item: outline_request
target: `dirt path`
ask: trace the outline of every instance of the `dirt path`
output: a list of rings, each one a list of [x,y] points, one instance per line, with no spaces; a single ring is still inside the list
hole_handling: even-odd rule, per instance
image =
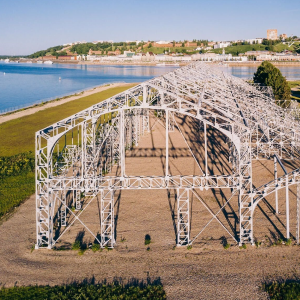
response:
[[[39,111],[44,110],[48,108],[57,106],[71,101],[79,99],[83,97],[91,95],[108,89],[116,87],[127,86],[134,84],[135,83],[114,83],[106,86],[100,86],[83,92],[78,95],[71,96],[67,98],[58,100],[59,101],[51,101],[41,106],[34,107],[19,111],[6,115],[0,116],[0,124],[5,122],[25,116],[33,114]]]
[[[174,191],[142,190],[123,190],[119,199],[115,203],[116,245],[115,250],[98,252],[87,251],[80,257],[76,251],[30,250],[35,242],[35,199],[34,195],[20,207],[12,217],[0,226],[0,282],[5,286],[37,284],[48,284],[53,285],[93,277],[100,282],[104,279],[111,280],[115,277],[125,280],[131,278],[144,279],[148,276],[155,278],[160,277],[169,299],[268,299],[267,294],[260,289],[264,279],[300,274],[300,246],[270,246],[277,236],[285,233],[284,221],[285,211],[284,192],[279,194],[280,216],[273,216],[274,198],[270,197],[260,204],[255,214],[255,237],[264,244],[259,248],[249,246],[245,249],[240,249],[229,235],[217,222],[213,221],[193,245],[192,249],[174,247],[175,243],[174,216],[176,212]],[[126,152],[126,175],[163,175],[165,171],[165,138],[163,126],[151,120],[152,131],[144,136],[134,149]],[[202,174],[180,133],[176,131],[170,133],[169,144],[174,146],[170,152],[170,173],[174,175],[179,174]],[[216,174],[229,172],[229,167],[226,161],[226,145],[223,138],[208,128],[209,172]],[[177,120],[184,135],[203,169],[203,129],[187,118]],[[212,216],[194,196],[192,200],[192,211],[191,236],[195,236]],[[213,212],[217,212],[228,196],[228,191],[217,189],[197,192]],[[254,184],[258,186],[270,180],[273,161],[259,161],[252,164],[255,172]],[[98,203],[96,198],[83,213],[81,220],[94,231],[99,231]],[[229,229],[238,226],[235,216],[238,210],[237,199],[233,199],[219,218]],[[72,244],[79,231],[84,229],[78,221],[69,229],[57,245]],[[152,241],[149,252],[144,244],[145,234],[150,234]],[[295,196],[292,189],[290,211],[296,212]],[[232,246],[226,251],[220,243],[225,237]],[[295,212],[291,219],[291,233],[295,234]],[[94,240],[85,230],[84,241],[88,243]]]

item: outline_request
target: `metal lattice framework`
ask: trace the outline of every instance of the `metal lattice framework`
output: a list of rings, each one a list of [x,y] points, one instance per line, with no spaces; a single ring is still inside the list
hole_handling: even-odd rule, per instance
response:
[[[99,243],[101,247],[114,247],[114,198],[116,190],[129,189],[175,189],[177,196],[177,245],[189,245],[202,233],[190,238],[190,196],[196,189],[225,188],[230,190],[232,195],[224,206],[230,201],[232,197],[238,195],[239,213],[239,231],[237,239],[227,230],[217,217],[221,210],[216,214],[211,212],[213,220],[217,220],[239,244],[254,242],[253,231],[253,216],[255,208],[261,199],[272,193],[276,193],[276,209],[278,213],[278,189],[286,188],[286,205],[287,211],[286,238],[290,237],[289,220],[289,198],[288,188],[294,184],[298,184],[297,200],[297,240],[299,238],[300,190],[300,170],[296,169],[288,174],[280,160],[285,159],[299,159],[300,133],[297,108],[283,109],[276,105],[270,89],[252,85],[238,78],[225,74],[217,68],[210,67],[202,63],[193,63],[186,66],[138,85],[39,131],[36,134],[36,212],[37,248],[43,247],[52,248],[65,232],[75,221],[81,223]],[[202,175],[169,175],[169,149],[168,138],[169,132],[174,130],[176,115],[184,115],[197,119],[204,127],[205,168]],[[157,116],[164,116],[166,135],[166,159],[164,176],[127,176],[125,168],[125,150],[139,144],[139,140],[149,129],[149,115],[153,113]],[[229,161],[232,167],[231,174],[214,175],[209,173],[207,166],[207,125],[225,135],[230,149]],[[252,159],[274,159],[275,173],[274,180],[258,188],[253,188]],[[81,219],[81,215],[95,198],[100,198],[101,224],[100,233],[92,232]],[[63,229],[58,236],[54,235],[53,223],[56,218]],[[116,164],[120,169],[120,176],[107,176]],[[277,178],[277,164],[283,168],[285,175]]]

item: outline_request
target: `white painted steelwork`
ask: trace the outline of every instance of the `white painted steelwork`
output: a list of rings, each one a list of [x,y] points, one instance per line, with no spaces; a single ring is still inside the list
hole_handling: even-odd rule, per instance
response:
[[[300,134],[299,111],[292,102],[286,110],[276,105],[270,89],[249,84],[241,79],[225,74],[218,69],[201,63],[194,63],[138,85],[47,127],[36,133],[36,221],[37,237],[36,248],[52,248],[65,232],[77,220],[92,234],[102,247],[113,247],[115,243],[114,230],[114,195],[116,190],[129,189],[175,189],[177,193],[177,245],[186,245],[192,243],[202,232],[190,238],[190,197],[196,189],[225,188],[231,189],[232,195],[224,206],[237,194],[239,203],[239,231],[236,236],[229,232],[219,219],[217,215],[222,211],[223,207],[215,214],[207,208],[213,217],[202,230],[213,220],[217,220],[235,240],[241,244],[254,242],[253,231],[253,216],[255,208],[259,201],[271,193],[276,192],[276,213],[278,213],[278,202],[277,191],[281,188],[286,187],[287,227],[287,239],[289,235],[289,207],[288,188],[293,184],[300,184],[300,169],[277,178],[277,162],[282,166],[281,159],[299,159]],[[168,158],[171,150],[168,140],[168,134],[177,128],[184,137],[175,119],[175,115],[185,115],[196,119],[203,125],[204,133],[205,164],[203,174],[193,176],[171,175],[169,171]],[[166,130],[166,163],[164,176],[127,176],[125,166],[125,151],[138,144],[140,138],[150,129],[149,113],[165,120],[164,126]],[[226,136],[230,151],[229,160],[232,167],[231,174],[218,175],[210,174],[208,169],[207,126],[216,129]],[[252,159],[273,159],[274,156],[275,180],[255,189],[252,183]],[[99,235],[88,228],[80,218],[85,209],[96,197],[100,197],[101,231]],[[60,223],[65,229],[57,238],[53,235],[53,220],[57,214],[60,219]],[[121,169],[120,176],[107,176],[115,164]],[[297,228],[299,233],[299,191],[298,193]],[[71,221],[67,221],[67,215],[75,217]]]

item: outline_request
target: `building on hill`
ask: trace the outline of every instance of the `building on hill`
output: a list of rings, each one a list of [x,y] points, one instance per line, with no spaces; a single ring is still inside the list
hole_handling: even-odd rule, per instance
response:
[[[191,42],[189,41],[185,43],[185,47],[197,47],[197,43],[195,42]]]
[[[90,49],[88,54],[91,55],[102,55],[102,51],[95,51],[91,49]]]
[[[254,56],[256,57],[260,55],[268,55],[272,53],[273,52],[269,51],[263,50],[265,51],[249,51],[245,52],[245,55],[248,56]]]
[[[263,38],[257,38],[253,39],[248,39],[245,41],[251,44],[262,44],[263,40]]]
[[[212,47],[217,43],[215,42],[208,42],[208,44],[207,45],[211,47]]]
[[[66,55],[62,56],[58,56],[58,60],[77,60],[77,56],[71,55]]]
[[[39,57],[39,60],[46,60],[44,61],[49,60],[56,60],[56,56],[49,55],[47,56]]]
[[[218,43],[214,45],[214,49],[226,48],[226,47],[230,46],[231,43],[229,42],[218,42]]]
[[[131,57],[135,55],[135,52],[128,51],[124,51],[124,57]]]
[[[280,39],[284,40],[283,41],[287,39],[287,34],[281,34],[280,37]]]
[[[173,43],[166,41],[157,41],[159,42],[155,42],[151,45],[153,45],[153,47],[173,47]]]
[[[144,61],[154,61],[155,59],[155,55],[151,52],[147,52],[146,54],[142,54],[141,60]]]
[[[118,49],[114,50],[116,51],[108,51],[107,54],[108,55],[110,56],[113,55],[117,56],[121,54],[121,51]]]
[[[277,40],[278,38],[278,34],[277,29],[268,29],[267,32],[267,39],[270,40]]]

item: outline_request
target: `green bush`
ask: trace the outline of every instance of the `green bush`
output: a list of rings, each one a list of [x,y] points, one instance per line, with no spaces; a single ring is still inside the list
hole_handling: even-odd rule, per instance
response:
[[[93,252],[99,251],[100,249],[100,244],[96,243],[94,243],[91,248]]]
[[[291,240],[290,238],[286,240],[285,244],[288,246],[290,246],[292,243],[292,238]]]
[[[299,300],[300,298],[300,283],[296,281],[287,281],[282,283],[276,282],[265,284],[263,286],[264,290],[269,294],[271,300],[285,300],[283,299],[290,300]]]
[[[229,249],[230,248],[230,244],[226,243],[228,244],[226,244],[222,247],[224,247],[224,249]]]
[[[281,71],[270,63],[271,62],[264,61],[258,68],[256,73],[254,75],[253,79],[255,83],[259,83],[264,85],[267,86],[271,86],[276,100],[278,100],[277,104],[283,107],[285,107],[289,104],[287,103],[279,100],[289,100],[291,99],[291,90],[285,78],[281,73]]]
[[[34,168],[35,166],[33,153],[28,152],[12,156],[6,157],[0,157],[0,217],[9,212],[13,210],[13,208],[18,206],[28,197],[34,193],[35,187],[35,179]]]
[[[146,234],[145,237],[145,245],[149,245],[151,242],[151,238],[149,234]]]
[[[22,287],[4,288],[0,289],[0,299],[5,300],[12,299],[16,300],[23,299],[21,300],[37,299],[35,300],[44,299],[60,300],[69,299],[123,299],[166,299],[166,295],[162,285],[157,283],[141,284],[137,284],[134,282],[131,284],[126,284],[126,285],[118,283],[106,284],[99,284],[77,283],[66,285],[50,287],[51,286],[32,286]]]
[[[30,172],[33,172],[35,167],[35,161],[34,154],[31,152],[25,152],[27,153],[22,153],[17,155],[11,156],[0,157],[0,179],[6,178],[6,177],[18,175]]]
[[[80,240],[76,240],[72,245],[71,249],[74,250],[80,250],[81,248],[81,244]]]

